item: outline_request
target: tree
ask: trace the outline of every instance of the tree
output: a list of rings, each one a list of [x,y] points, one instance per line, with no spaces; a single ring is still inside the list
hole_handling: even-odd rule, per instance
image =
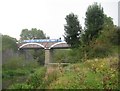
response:
[[[89,58],[98,57],[96,58],[101,57],[105,57],[111,54],[113,49],[113,43],[118,43],[117,40],[118,42],[118,38],[117,33],[118,33],[116,28],[113,22],[113,19],[112,18],[107,16],[108,15],[104,15],[104,21],[103,28],[100,33],[98,37],[94,40],[92,40],[92,41],[89,45],[89,53],[88,54]]]
[[[88,57],[88,54],[91,49],[90,44],[94,41],[95,41],[98,36],[99,36],[102,29],[103,29],[104,19],[104,12],[102,7],[96,3],[95,3],[92,5],[88,6],[88,8],[86,12],[85,24],[84,33],[83,35],[82,33],[82,48],[81,48],[83,51],[85,61]]]
[[[50,37],[46,37],[45,33],[41,30],[40,29],[32,28],[31,30],[25,29],[23,29],[20,35],[21,36],[20,41],[24,40],[37,39],[45,39]],[[41,64],[45,64],[43,63],[44,61],[44,50],[40,49],[42,50],[31,50],[30,52],[33,56],[33,58],[39,62]]]
[[[34,39],[45,39],[46,37],[46,36],[43,31],[39,29],[38,30],[35,28],[30,29],[32,30],[24,29],[22,31],[20,35],[21,37],[20,41],[21,40]]]
[[[17,40],[16,39],[11,37],[7,35],[2,35],[2,51],[4,51],[10,49],[14,50],[15,52],[17,49],[17,42],[16,44]]]
[[[84,39],[83,37],[84,41],[84,44],[85,42],[88,46],[90,42],[95,38],[97,38],[100,32],[103,28],[104,20],[104,16],[103,7],[102,9],[101,5],[97,5],[97,3],[93,3],[95,4],[89,6],[86,13],[85,24],[85,30]]]
[[[29,38],[29,30],[27,29],[23,29],[20,35],[21,39],[20,37],[20,40],[24,40]]]
[[[17,40],[16,39],[11,37],[7,35],[2,35],[2,50],[1,49],[0,51],[2,51],[2,61],[4,63],[8,60],[13,57],[14,57],[18,56],[16,55],[17,49],[17,42],[16,44]]]
[[[67,23],[64,27],[65,33],[64,37],[66,42],[72,46],[70,47],[73,47],[74,48],[79,46],[80,44],[80,36],[82,28],[80,24],[79,25],[78,16],[73,14],[74,13],[69,13],[71,14],[67,15],[65,19]]]

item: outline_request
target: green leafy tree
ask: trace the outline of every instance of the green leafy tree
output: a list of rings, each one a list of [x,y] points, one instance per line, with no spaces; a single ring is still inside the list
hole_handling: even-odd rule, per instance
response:
[[[80,44],[80,36],[82,29],[81,25],[80,25],[78,20],[78,16],[73,14],[74,13],[69,13],[71,14],[67,15],[65,19],[67,23],[64,27],[65,33],[64,37],[66,42],[72,46],[70,47],[73,47],[74,48],[79,46]]]
[[[21,39],[20,40],[33,39],[45,39],[46,37],[46,36],[42,30],[34,28],[30,29],[32,30],[24,29],[23,29],[20,35]]]
[[[97,38],[100,32],[103,28],[104,20],[104,12],[102,7],[100,7],[102,6],[97,4],[97,3],[93,3],[95,4],[89,6],[86,13],[85,24],[85,28],[84,43],[86,43],[88,46],[90,42],[95,38]]]
[[[29,30],[27,29],[23,29],[20,35],[21,38],[19,39],[22,40],[29,39]]]
[[[118,33],[115,26],[113,22],[113,19],[112,18],[107,16],[108,15],[104,15],[104,21],[103,28],[100,33],[98,37],[94,40],[93,39],[89,46],[89,58],[98,57],[96,58],[101,57],[106,57],[107,55],[111,55],[112,53],[113,48],[112,45],[113,47],[113,42],[116,43],[117,43],[118,39],[117,33]]]
[[[21,36],[20,41],[24,40],[37,39],[46,39],[50,37],[46,37],[45,33],[41,30],[40,29],[32,28],[31,30],[25,29],[23,29],[20,35]],[[44,50],[31,50],[30,52],[35,60],[37,60],[40,64],[44,64]]]
[[[17,40],[16,39],[11,37],[7,35],[2,35],[2,51],[4,51],[10,49],[14,50],[15,52],[17,49],[17,42],[16,44]]]
[[[88,59],[88,54],[91,49],[90,46],[91,43],[96,40],[96,39],[100,34],[101,30],[103,29],[104,19],[104,12],[102,7],[96,3],[94,3],[94,4],[89,6],[86,12],[85,24],[85,28],[84,33],[82,36],[82,42],[83,48],[82,46],[84,56],[84,60]]]

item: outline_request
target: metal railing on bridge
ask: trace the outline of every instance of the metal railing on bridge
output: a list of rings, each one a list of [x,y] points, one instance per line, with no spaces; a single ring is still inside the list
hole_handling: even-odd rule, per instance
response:
[[[60,39],[35,39],[33,40],[25,40],[21,41],[24,43],[28,43],[41,42],[62,42],[62,40]]]

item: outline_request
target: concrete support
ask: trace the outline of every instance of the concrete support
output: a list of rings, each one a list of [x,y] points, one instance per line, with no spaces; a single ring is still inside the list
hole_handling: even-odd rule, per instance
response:
[[[49,65],[47,64],[49,63],[53,62],[52,61],[53,50],[47,49],[45,51],[45,66]]]

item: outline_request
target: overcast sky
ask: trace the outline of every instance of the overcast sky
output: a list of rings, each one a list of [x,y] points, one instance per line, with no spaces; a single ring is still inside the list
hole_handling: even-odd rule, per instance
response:
[[[19,39],[20,37],[21,30],[26,28],[30,30],[31,28],[35,28],[45,31],[43,32],[47,34],[46,35],[53,39],[61,37],[64,35],[64,24],[66,24],[65,18],[66,16],[67,15],[72,12],[77,15],[81,25],[82,25],[82,28],[84,28],[84,23],[85,13],[89,5],[93,4],[93,2],[97,2],[102,4],[101,5],[104,9],[104,13],[113,18],[114,24],[117,25],[118,25],[118,1],[120,0],[0,0],[0,33],[5,34],[3,35],[8,35],[15,38]]]

